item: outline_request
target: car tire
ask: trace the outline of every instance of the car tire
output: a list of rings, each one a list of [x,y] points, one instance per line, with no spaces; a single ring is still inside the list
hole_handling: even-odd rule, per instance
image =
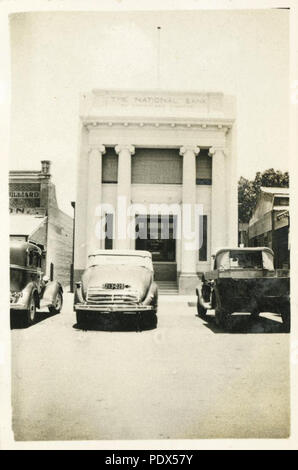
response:
[[[226,311],[221,308],[216,307],[215,312],[215,320],[216,324],[219,328],[226,329],[228,328],[228,319],[229,315]]]
[[[155,312],[152,319],[152,327],[155,328],[157,327],[158,322],[158,318],[156,312]]]
[[[290,306],[285,305],[280,308],[280,313],[282,318],[284,330],[287,333],[289,333],[291,328],[290,315]]]
[[[51,314],[56,314],[60,313],[61,310],[63,305],[63,299],[62,294],[59,290],[56,296],[55,301],[53,305],[48,307]]]
[[[26,326],[30,326],[31,325],[35,322],[36,318],[36,304],[35,297],[36,296],[32,295],[29,302],[28,309],[25,310],[24,315],[24,322]]]
[[[141,312],[139,317],[138,315],[137,322],[139,322],[139,326],[138,324],[140,330],[153,329],[155,329],[157,326],[158,320],[157,316],[156,311],[153,311],[151,315],[142,315],[142,313]]]
[[[76,312],[77,327],[82,328],[80,329],[85,329],[87,321],[85,312],[78,310]]]
[[[200,298],[198,295],[197,300],[197,313],[200,318],[205,319],[207,315],[207,309],[202,306],[200,302]]]

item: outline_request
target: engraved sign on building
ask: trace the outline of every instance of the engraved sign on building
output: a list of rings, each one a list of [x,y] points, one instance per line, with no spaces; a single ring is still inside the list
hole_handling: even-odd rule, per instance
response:
[[[40,183],[26,183],[22,182],[20,183],[9,183],[9,200],[10,212],[13,212],[14,209],[29,208],[36,208],[40,207]]]
[[[136,113],[146,115],[154,110],[162,115],[175,115],[178,111],[190,116],[205,115],[214,116],[222,116],[224,111],[224,97],[222,93],[216,92],[187,93],[177,92],[139,91],[139,92],[115,90],[98,90],[96,89],[91,92],[83,95],[82,108],[82,114],[92,116],[99,114],[104,115],[114,109],[121,114],[135,115]]]
[[[97,105],[106,106],[126,106],[161,107],[165,106],[172,107],[200,107],[208,105],[209,98],[209,94],[202,94],[198,96],[172,95],[165,96],[157,94],[144,93],[142,94],[134,94],[120,93],[116,94],[104,93],[97,94]],[[217,101],[220,96],[216,95]]]

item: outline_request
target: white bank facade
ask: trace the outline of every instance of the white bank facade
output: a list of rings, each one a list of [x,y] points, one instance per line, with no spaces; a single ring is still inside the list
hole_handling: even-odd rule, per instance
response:
[[[75,229],[74,272],[75,280],[79,280],[87,264],[88,255],[97,248],[144,249],[152,253],[156,280],[177,282],[180,293],[194,293],[199,274],[210,268],[211,257],[217,248],[228,245],[237,246],[237,194],[235,104],[233,98],[219,93],[200,93],[153,91],[95,90],[83,95],[80,112],[80,148],[77,169],[77,183]],[[199,243],[191,244],[184,223],[187,219],[186,214],[190,214],[191,225],[188,229]],[[109,236],[103,236],[101,227],[108,228]],[[140,226],[143,236],[138,237]],[[144,238],[144,227],[147,234]]]

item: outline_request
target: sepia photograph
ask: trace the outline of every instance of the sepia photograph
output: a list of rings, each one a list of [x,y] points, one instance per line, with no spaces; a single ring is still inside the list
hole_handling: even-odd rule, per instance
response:
[[[81,11],[56,9],[13,11],[8,15],[10,79],[9,152],[7,181],[9,246],[7,251],[10,297],[6,314],[10,340],[10,374],[11,430],[13,441],[18,444],[75,441],[98,442],[159,441],[158,446],[176,440],[188,447],[211,440],[283,440],[291,438],[291,300],[290,289],[291,257],[290,206],[292,178],[290,170],[290,8],[198,8],[126,10],[119,0],[117,9]]]

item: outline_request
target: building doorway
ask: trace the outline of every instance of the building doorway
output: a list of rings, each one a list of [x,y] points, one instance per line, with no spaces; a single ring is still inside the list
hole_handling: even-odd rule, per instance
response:
[[[136,215],[135,225],[136,227],[136,241],[135,248],[138,250],[145,250],[151,252],[153,262],[156,281],[177,281],[176,244],[177,222],[177,216],[168,214],[167,215],[155,214],[145,215]]]

